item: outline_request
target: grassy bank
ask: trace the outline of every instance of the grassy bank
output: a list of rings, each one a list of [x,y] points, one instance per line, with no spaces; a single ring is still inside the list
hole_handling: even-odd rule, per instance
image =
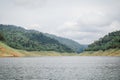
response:
[[[78,54],[75,53],[62,53],[51,51],[30,51],[20,50],[14,49],[1,42],[0,43],[0,57],[23,57],[28,56],[26,57],[33,56],[74,56]]]
[[[1,42],[0,43],[0,57],[10,57],[8,56],[12,57],[16,57],[23,56],[25,55],[23,54],[19,52],[17,52],[19,51],[8,46]]]
[[[104,51],[86,51],[80,54],[74,53],[62,53],[51,51],[30,51],[20,50],[14,49],[1,42],[0,43],[0,57],[23,57],[28,56],[26,57],[35,56],[120,56],[120,49],[112,49]]]
[[[120,49],[108,49],[110,50],[101,51],[103,50],[97,51],[86,51],[80,54],[80,56],[120,56]]]
[[[78,54],[76,53],[62,53],[51,51],[29,51],[31,52],[27,51],[19,50],[17,51],[21,53],[25,55],[23,56],[74,56]]]

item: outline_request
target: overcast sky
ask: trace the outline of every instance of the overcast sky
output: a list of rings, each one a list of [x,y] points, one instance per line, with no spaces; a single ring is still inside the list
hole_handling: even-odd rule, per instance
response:
[[[10,24],[14,25],[21,26],[27,29],[33,29],[41,31],[41,32],[53,34],[71,39],[72,39],[82,44],[89,44],[102,37],[109,32],[115,31],[116,30],[120,30],[120,0],[0,0],[0,24]]]

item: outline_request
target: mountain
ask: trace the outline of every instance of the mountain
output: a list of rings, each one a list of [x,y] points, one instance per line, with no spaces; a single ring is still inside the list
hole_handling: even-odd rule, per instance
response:
[[[116,31],[112,32],[107,35],[106,35],[102,38],[101,38],[93,43],[87,46],[89,47],[85,49],[86,50],[79,55],[84,56],[120,56],[120,31]]]
[[[83,52],[85,48],[86,50],[87,46],[88,45],[82,45],[70,39],[65,38],[56,36],[51,34],[45,33],[45,35],[49,37],[57,40],[62,44],[66,45],[66,46],[71,48],[73,50],[78,53]]]
[[[120,31],[116,31],[112,32],[107,35],[106,35],[102,38],[101,38],[97,41],[96,41],[93,43],[87,46],[89,47],[85,50],[87,51],[95,51],[102,50],[103,51],[111,49],[120,49]]]
[[[18,26],[10,25],[6,25],[0,24],[0,34],[2,34],[5,40],[4,42],[11,47],[17,49],[31,51],[50,51],[65,52],[70,52],[68,53],[74,52],[73,50],[65,45],[60,43],[60,42],[52,38],[46,36],[42,33],[34,30],[27,30]]]
[[[61,55],[61,52],[51,51],[29,51],[16,49],[12,48],[9,46],[5,44],[5,40],[2,34],[0,32],[0,57],[28,57],[33,56],[31,57],[36,56],[70,56],[79,55],[76,53],[69,53],[63,52]]]
[[[41,56],[72,56],[79,55],[76,53],[67,53],[65,52],[61,54],[61,52],[51,51],[32,51],[20,50],[12,48],[7,45],[2,41],[0,41],[0,57],[28,57],[32,56],[30,57],[38,56],[36,57]]]

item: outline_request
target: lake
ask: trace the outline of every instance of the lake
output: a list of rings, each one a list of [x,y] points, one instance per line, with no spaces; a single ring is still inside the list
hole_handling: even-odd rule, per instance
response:
[[[92,57],[68,56],[64,56],[62,57],[31,57],[13,58],[0,58],[0,80],[120,80],[120,57]]]

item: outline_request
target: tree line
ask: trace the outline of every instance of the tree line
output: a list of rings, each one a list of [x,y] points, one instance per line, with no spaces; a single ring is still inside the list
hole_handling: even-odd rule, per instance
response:
[[[110,49],[116,49],[116,48],[120,49],[120,31],[115,31],[113,32],[112,32],[107,35],[106,35],[102,38],[101,38],[97,41],[96,41],[93,43],[87,46],[89,47],[85,50],[87,51],[93,51],[104,50],[102,51]]]

